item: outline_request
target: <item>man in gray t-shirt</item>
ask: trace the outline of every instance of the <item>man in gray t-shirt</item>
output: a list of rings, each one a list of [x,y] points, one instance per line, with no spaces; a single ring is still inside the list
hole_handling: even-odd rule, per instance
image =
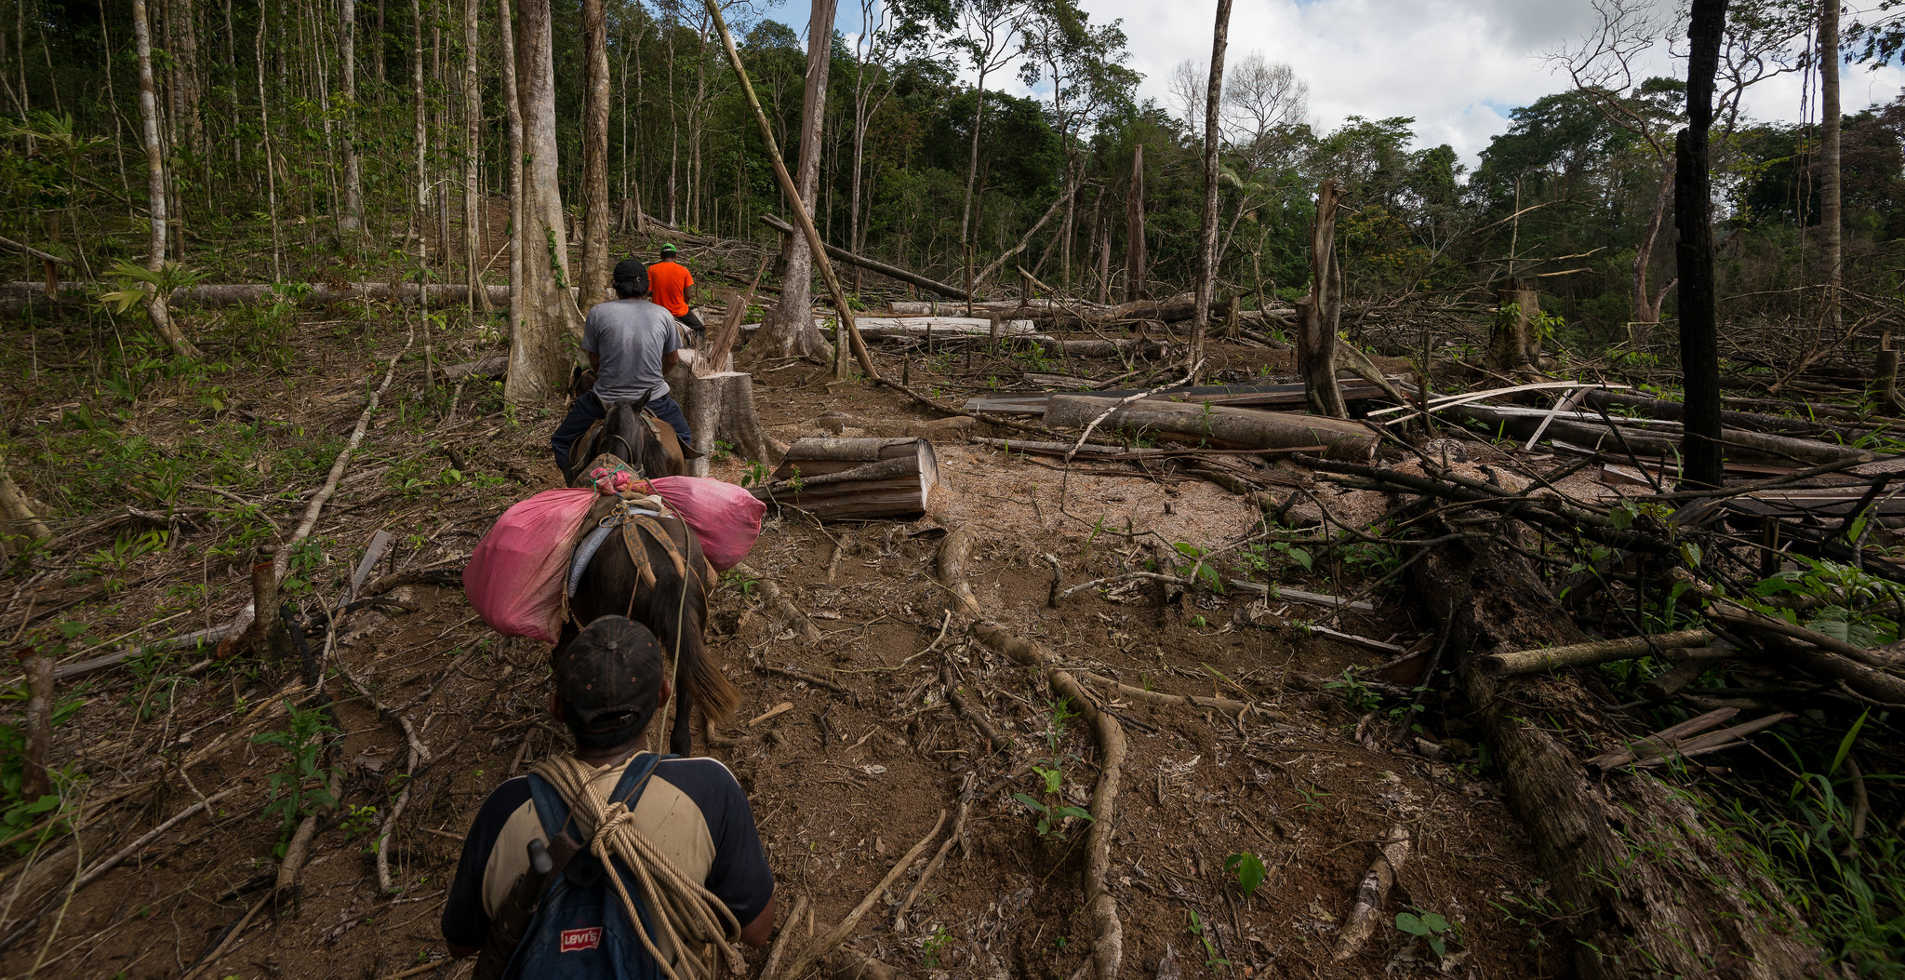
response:
[[[648,300],[647,266],[632,258],[616,264],[613,284],[619,299],[594,305],[587,315],[582,344],[598,377],[593,389],[578,396],[550,441],[558,468],[567,468],[569,447],[595,422],[606,415],[605,403],[647,399],[646,408],[675,429],[684,450],[692,444],[690,429],[664,378],[664,372],[678,363],[681,342],[673,314]]]

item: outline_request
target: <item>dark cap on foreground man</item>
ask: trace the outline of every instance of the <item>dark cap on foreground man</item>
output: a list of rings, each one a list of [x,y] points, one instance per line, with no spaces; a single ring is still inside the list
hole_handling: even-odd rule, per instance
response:
[[[640,741],[671,695],[659,644],[645,626],[613,614],[593,621],[554,658],[550,708],[575,738],[574,757],[593,769],[588,784],[611,798],[626,801],[638,833],[687,878],[700,883],[736,917],[742,940],[757,947],[768,942],[775,918],[774,883],[746,797],[731,773],[718,761],[705,758],[661,758],[639,751]],[[542,776],[519,776],[502,783],[484,802],[468,834],[443,913],[441,929],[453,956],[471,955],[495,940],[491,932],[521,918],[512,890],[531,870],[531,842],[551,840],[541,808],[552,790]],[[626,913],[611,916],[607,931],[628,927]],[[560,942],[566,954],[572,938],[564,931]]]

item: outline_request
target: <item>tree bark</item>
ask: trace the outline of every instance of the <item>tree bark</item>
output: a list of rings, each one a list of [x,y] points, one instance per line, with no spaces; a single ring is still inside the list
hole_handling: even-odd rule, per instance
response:
[[[1342,418],[1347,416],[1347,409],[1336,380],[1336,320],[1339,314],[1341,298],[1334,243],[1335,214],[1341,195],[1334,180],[1325,180],[1319,187],[1316,217],[1312,229],[1311,254],[1311,290],[1307,298],[1297,303],[1297,367],[1305,382],[1308,402],[1312,411],[1319,415]]]
[[[356,0],[341,0],[340,46],[342,67],[342,85],[341,142],[344,159],[344,200],[338,221],[340,230],[350,236],[364,231],[364,210],[360,164],[355,142],[356,134],[357,100],[355,42]]]
[[[498,32],[502,38],[502,83],[509,137],[509,254],[509,335],[514,349],[516,335],[521,329],[528,307],[524,291],[524,180],[523,165],[524,137],[516,62],[510,0],[498,0]]]
[[[1687,90],[1689,125],[1676,137],[1676,224],[1678,229],[1679,331],[1686,406],[1683,437],[1682,482],[1691,487],[1719,487],[1724,480],[1716,304],[1713,265],[1708,135],[1711,124],[1713,83],[1724,26],[1727,0],[1694,0],[1689,29],[1690,49]]]
[[[835,0],[815,0],[811,7],[807,64],[802,104],[801,133],[795,180],[800,204],[811,213],[816,196],[831,49]],[[811,355],[825,346],[812,315],[812,250],[803,236],[790,236],[780,302],[766,320],[765,333],[780,355]],[[835,357],[836,378],[844,371],[844,357]]]
[[[157,276],[165,266],[168,221],[167,183],[159,131],[157,100],[152,66],[151,39],[146,0],[133,0],[132,8],[139,75],[139,100],[148,169],[148,191],[151,225],[147,268]],[[197,358],[200,354],[171,319],[166,292],[149,283],[144,286],[147,311],[155,329],[175,354],[182,357]]]
[[[1843,282],[1842,237],[1842,204],[1841,125],[1839,27],[1841,0],[1821,0],[1818,43],[1821,80],[1821,225],[1826,283],[1825,296],[1828,328],[1834,337],[1840,334],[1842,313],[1841,294]]]
[[[570,280],[565,221],[560,198],[550,0],[524,0],[515,33],[519,71],[518,86],[526,159],[523,189],[523,311],[511,346],[511,364],[503,395],[510,404],[527,405],[560,393],[567,382],[572,339],[580,330],[578,311],[566,288]]]
[[[1219,259],[1216,238],[1217,231],[1219,154],[1222,140],[1219,119],[1227,35],[1232,0],[1217,0],[1212,51],[1206,97],[1204,163],[1205,186],[1199,243],[1198,278],[1195,288],[1196,304],[1186,365],[1194,368],[1200,362],[1209,325],[1210,308]]]
[[[488,308],[482,284],[482,256],[484,249],[482,191],[479,179],[479,166],[483,124],[481,90],[478,69],[478,53],[480,46],[478,0],[464,0],[464,34],[465,60],[462,83],[465,126],[463,207],[466,284],[470,290],[469,304],[472,315]]]
[[[582,274],[579,285],[586,304],[603,295],[609,284],[608,233],[612,217],[609,204],[607,161],[609,90],[606,19],[603,0],[583,0],[582,9],[586,74],[583,131],[583,178],[584,214]]]
[[[1143,298],[1147,259],[1145,242],[1143,145],[1139,143],[1134,148],[1131,173],[1126,203],[1127,235],[1125,300],[1135,301]]]

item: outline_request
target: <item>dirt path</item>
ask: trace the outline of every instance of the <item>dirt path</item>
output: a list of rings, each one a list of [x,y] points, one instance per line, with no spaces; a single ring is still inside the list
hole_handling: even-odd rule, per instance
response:
[[[947,491],[935,516],[912,524],[819,525],[792,515],[771,520],[747,565],[759,578],[730,575],[715,597],[711,644],[744,700],[716,749],[749,791],[784,897],[807,896],[812,919],[784,927],[819,934],[837,922],[944,813],[971,808],[957,846],[895,923],[917,871],[904,875],[847,943],[909,975],[1066,978],[1087,962],[1095,929],[1084,907],[1082,820],[1046,828],[1014,793],[1084,807],[1098,771],[1090,730],[1036,675],[978,644],[932,573],[944,533],[965,525],[978,534],[967,576],[988,619],[1041,644],[1064,663],[1144,689],[1251,701],[1246,717],[1114,697],[1104,702],[1131,739],[1113,840],[1110,890],[1123,922],[1126,976],[1545,976],[1560,958],[1541,945],[1544,899],[1520,832],[1475,758],[1455,739],[1391,747],[1368,734],[1409,702],[1381,685],[1323,683],[1381,656],[1320,640],[1288,624],[1318,610],[1206,592],[1161,595],[1150,583],[1123,583],[1047,606],[1056,563],[1066,587],[1236,542],[1258,519],[1236,495],[1186,476],[1072,475],[1061,504],[1061,473],[1020,457],[954,442],[937,447]],[[203,654],[147,655],[61,692],[85,702],[56,732],[55,758],[87,778],[69,806],[80,855],[49,842],[15,899],[25,855],[11,855],[0,889],[6,924],[37,916],[0,954],[0,975],[153,975],[385,977],[442,956],[436,920],[464,830],[487,790],[564,742],[546,709],[544,651],[488,633],[453,585],[411,584],[350,615],[331,657],[415,728],[434,761],[408,774],[404,736],[338,675],[326,681],[342,724],[323,765],[340,775],[342,808],[322,819],[294,901],[259,908],[235,937],[227,936],[275,880],[282,821],[266,809],[287,753],[262,737],[296,730],[286,699],[305,696],[293,673],[248,659],[199,665]],[[363,356],[320,356],[332,339],[306,323],[305,356],[229,390],[224,407],[193,406],[164,389],[101,426],[183,460],[181,484],[219,485],[260,505],[254,514],[212,513],[216,493],[185,493],[163,545],[112,569],[117,588],[82,574],[140,525],[97,504],[0,611],[0,627],[38,637],[72,621],[87,646],[180,612],[143,635],[182,633],[239,605],[246,547],[224,551],[238,527],[283,515],[317,480],[287,459],[327,460],[360,408],[365,366],[402,341],[396,324],[368,332]],[[374,530],[397,537],[387,570],[455,567],[505,504],[553,483],[543,442],[554,415],[506,417],[482,391],[464,391],[456,416],[413,356],[295,573],[308,606],[333,602]],[[891,393],[830,389],[801,366],[764,375],[756,400],[779,438],[819,433],[812,420],[829,411],[882,419],[927,418]],[[1345,963],[1331,956],[1363,872],[1399,827],[1414,847],[1369,943]],[[191,816],[66,901],[75,863],[86,866],[205,795],[228,788],[211,817]],[[31,406],[32,478],[51,481],[50,454],[88,430],[51,396]],[[229,424],[265,431],[251,461],[221,476],[201,449]],[[1393,924],[1410,908],[1456,923],[1446,960]],[[374,861],[379,824],[406,785],[410,801],[388,844],[395,894],[379,894]],[[770,584],[806,615],[822,639],[810,644],[761,598]],[[1265,882],[1246,898],[1224,865],[1243,852],[1262,859]],[[1365,636],[1415,638],[1403,620],[1383,614],[1344,625]],[[947,701],[949,684],[1011,744],[1002,751]],[[1314,577],[1272,554],[1261,574],[1297,586]],[[1358,578],[1308,586],[1347,595]],[[97,421],[107,397],[78,399]],[[1034,767],[1059,773],[1055,795]],[[465,976],[464,965],[414,975]],[[716,474],[741,479],[731,459]]]

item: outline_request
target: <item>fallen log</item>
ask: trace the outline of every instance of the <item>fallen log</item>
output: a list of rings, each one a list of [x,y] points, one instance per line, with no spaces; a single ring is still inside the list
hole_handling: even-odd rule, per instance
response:
[[[848,264],[854,265],[943,296],[964,300],[968,294],[964,290],[926,277],[902,268],[857,254],[827,243],[825,247],[828,256]],[[769,215],[761,215],[760,222],[789,237],[797,232],[789,223]]]
[[[459,380],[474,377],[502,377],[506,374],[508,366],[508,354],[495,354],[473,361],[443,367],[443,375],[449,380]]]
[[[1601,453],[1619,454],[1631,451],[1635,456],[1677,461],[1680,454],[1678,426],[1656,426],[1657,431],[1642,431],[1633,426],[1617,424],[1611,427],[1599,419],[1584,420],[1578,415],[1572,419],[1557,415],[1544,432],[1547,437],[1580,444]],[[1722,428],[1721,439],[1727,447],[1778,459],[1813,464],[1871,460],[1875,456],[1870,452],[1818,441],[1733,428]],[[1523,435],[1531,434],[1550,414],[1546,411],[1470,404],[1448,406],[1439,413],[1472,421]]]
[[[1565,738],[1570,727],[1591,733],[1602,727],[1603,713],[1580,684],[1565,674],[1498,678],[1476,667],[1474,657],[1492,652],[1573,643],[1580,638],[1528,563],[1507,541],[1497,537],[1475,545],[1459,540],[1429,551],[1410,569],[1413,591],[1430,617],[1446,624],[1450,651],[1468,651],[1457,665],[1467,696],[1499,762],[1510,802],[1529,832],[1537,857],[1561,906],[1572,910],[1559,924],[1570,932],[1574,974],[1587,977],[1724,976],[1759,980],[1824,974],[1824,955],[1803,938],[1807,932],[1800,914],[1765,874],[1742,861],[1721,834],[1704,832],[1702,812],[1688,798],[1689,788],[1628,769],[1592,778]]]
[[[998,339],[1034,335],[1033,323],[1029,319],[953,316],[932,316],[928,317],[862,317],[857,320],[863,337],[870,339],[900,337],[913,338],[963,336],[976,336],[994,340]]]
[[[937,460],[930,443],[921,439],[842,438],[804,438],[790,445],[771,482],[750,490],[758,499],[799,508],[823,519],[856,520],[918,517],[930,509],[932,489],[938,484]]]
[[[1274,412],[1147,399],[1120,406],[1114,400],[1096,396],[1060,395],[1052,397],[1045,415],[1047,427],[1081,429],[1109,410],[1104,423],[1129,432],[1159,435],[1196,443],[1201,442],[1223,447],[1262,449],[1326,446],[1324,457],[1339,460],[1366,460],[1372,457],[1378,441],[1376,435],[1359,423],[1299,414]]]
[[[204,284],[175,290],[169,298],[172,305],[240,305],[280,299],[300,304],[331,305],[348,301],[377,300],[413,304],[418,301],[419,285],[411,282],[351,282],[342,284]],[[422,294],[432,306],[468,303],[470,287],[459,284],[431,283]],[[47,298],[44,284],[14,281],[0,283],[0,300],[21,302]],[[94,282],[68,282],[62,284],[57,298],[63,301],[90,301],[107,285]],[[508,303],[508,286],[488,285],[485,289],[488,302],[500,306]]]
[[[1565,667],[1588,665],[1638,657],[1655,652],[1707,645],[1713,640],[1713,633],[1702,628],[1663,634],[1587,642],[1543,649],[1490,653],[1476,658],[1476,667],[1491,674],[1510,675],[1552,671]]]
[[[1722,425],[1774,434],[1808,438],[1825,438],[1842,437],[1850,434],[1846,428],[1794,417],[1723,409],[1721,416]],[[1650,418],[1679,421],[1684,420],[1685,407],[1683,402],[1654,398],[1631,392],[1589,388],[1586,398],[1588,404],[1603,408],[1619,407],[1637,409]]]

